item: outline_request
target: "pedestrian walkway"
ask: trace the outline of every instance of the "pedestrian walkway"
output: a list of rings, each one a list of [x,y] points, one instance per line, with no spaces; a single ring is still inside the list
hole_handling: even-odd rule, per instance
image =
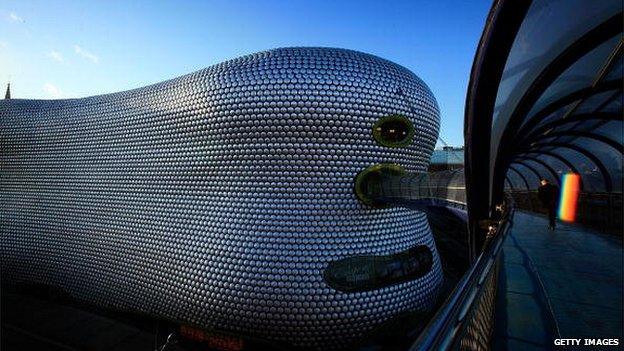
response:
[[[622,241],[615,237],[594,232],[577,225],[559,223],[556,232],[548,231],[545,217],[518,211],[514,216],[512,228],[503,245],[503,263],[501,267],[497,303],[497,316],[493,342],[495,349],[532,350],[555,349],[554,338],[619,338],[622,343],[622,324],[623,264]]]

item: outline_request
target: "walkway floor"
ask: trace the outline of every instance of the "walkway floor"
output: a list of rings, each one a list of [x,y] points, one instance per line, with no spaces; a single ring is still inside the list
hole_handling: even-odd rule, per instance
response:
[[[594,232],[577,225],[559,223],[555,232],[547,231],[547,218],[519,211],[515,213],[513,227],[503,245],[503,263],[500,273],[500,287],[497,303],[497,311],[507,311],[498,315],[494,339],[494,349],[527,350],[562,349],[553,345],[555,338],[619,338],[622,343],[623,313],[623,253],[622,242],[617,238]]]

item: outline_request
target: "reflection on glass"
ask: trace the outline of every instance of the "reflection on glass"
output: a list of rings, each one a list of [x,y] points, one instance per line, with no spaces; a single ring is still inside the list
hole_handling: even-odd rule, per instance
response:
[[[575,222],[579,194],[580,176],[577,174],[569,173],[562,176],[561,185],[562,183],[559,205],[558,216],[562,221],[571,222]]]

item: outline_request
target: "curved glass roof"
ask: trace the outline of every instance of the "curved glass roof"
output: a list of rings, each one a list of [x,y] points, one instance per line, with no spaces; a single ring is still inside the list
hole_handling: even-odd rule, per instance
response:
[[[491,217],[495,205],[501,202],[504,190],[535,190],[539,185],[539,178],[545,178],[557,183],[563,174],[572,172],[581,175],[581,191],[588,193],[622,193],[623,170],[622,166],[624,125],[622,116],[623,26],[621,0],[544,0],[526,1],[498,0],[493,6],[473,66],[466,107],[466,166],[468,205],[472,222]]]

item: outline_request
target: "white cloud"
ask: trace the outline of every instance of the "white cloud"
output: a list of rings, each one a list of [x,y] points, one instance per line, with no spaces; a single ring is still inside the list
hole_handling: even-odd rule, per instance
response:
[[[8,16],[10,20],[14,22],[18,22],[23,23],[24,21],[24,19],[19,16],[14,12],[10,12]]]
[[[43,89],[48,96],[52,98],[61,98],[63,95],[59,88],[50,83],[46,83],[43,85]]]
[[[62,63],[64,62],[64,57],[59,52],[52,50],[46,55],[55,61]]]
[[[90,61],[96,65],[99,61],[99,57],[96,55],[84,49],[77,45],[74,45],[74,49],[76,54]]]

